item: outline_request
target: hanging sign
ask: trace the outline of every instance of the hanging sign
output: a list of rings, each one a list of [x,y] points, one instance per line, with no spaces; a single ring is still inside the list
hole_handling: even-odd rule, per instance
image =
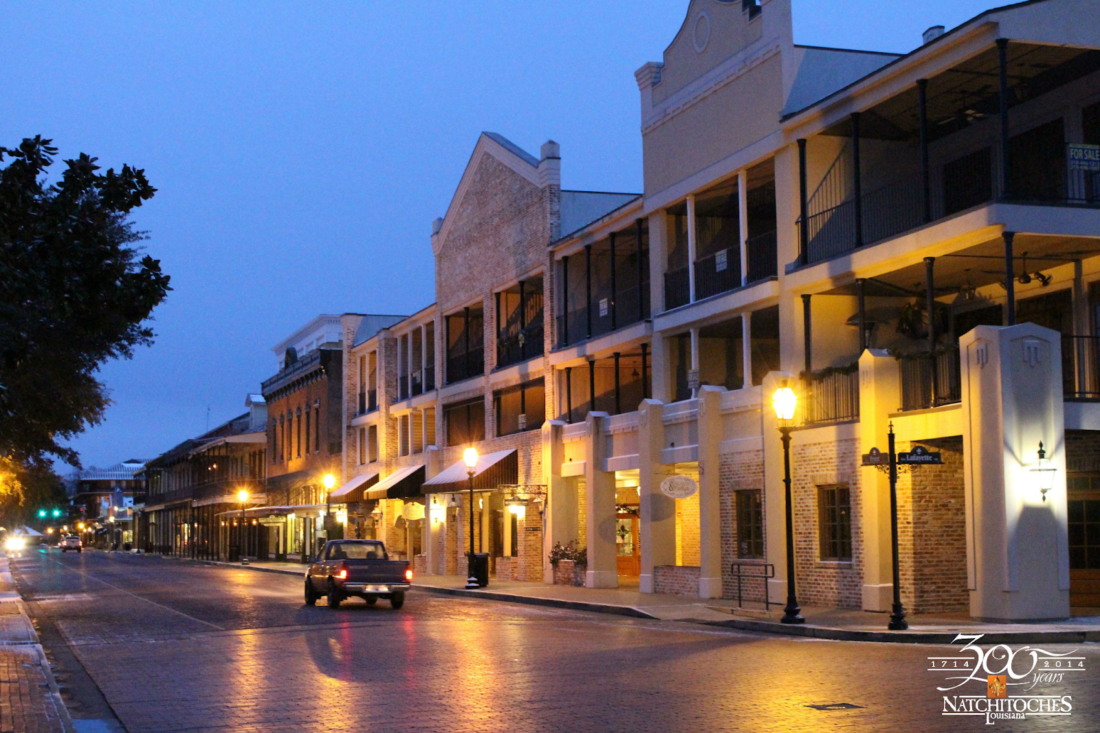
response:
[[[1100,172],[1100,145],[1078,144],[1069,144],[1067,148],[1068,166],[1069,170],[1095,172]]]
[[[416,521],[424,518],[425,514],[425,508],[424,504],[413,502],[406,502],[402,508],[402,516],[408,521]]]
[[[715,271],[720,273],[728,269],[728,250],[722,250],[715,255]]]
[[[878,448],[872,448],[869,453],[863,455],[863,466],[870,466],[875,467],[888,465],[889,463],[888,455],[882,453]]]
[[[930,452],[922,446],[918,446],[910,452],[901,452],[897,454],[897,463],[900,465],[942,465],[942,454],[938,452]]]
[[[696,493],[698,489],[697,483],[691,478],[687,476],[677,475],[666,477],[660,484],[660,491],[666,496],[673,499],[684,499],[690,497]]]

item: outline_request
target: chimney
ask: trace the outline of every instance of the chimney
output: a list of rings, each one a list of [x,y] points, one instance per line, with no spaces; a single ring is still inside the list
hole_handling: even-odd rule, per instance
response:
[[[549,140],[541,146],[541,159],[538,165],[539,179],[539,185],[544,188],[551,185],[560,187],[560,176],[561,164],[559,143]]]
[[[923,33],[923,43],[925,46],[941,36],[945,34],[945,27],[942,25],[937,25],[929,28]]]

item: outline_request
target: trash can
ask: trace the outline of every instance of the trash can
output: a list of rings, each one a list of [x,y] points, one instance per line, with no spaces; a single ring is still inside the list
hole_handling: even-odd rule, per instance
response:
[[[235,544],[229,546],[228,557],[228,562],[239,562],[240,558],[240,546]]]
[[[487,586],[489,582],[489,553],[473,553],[473,565],[471,575],[477,580],[478,586],[483,588]]]

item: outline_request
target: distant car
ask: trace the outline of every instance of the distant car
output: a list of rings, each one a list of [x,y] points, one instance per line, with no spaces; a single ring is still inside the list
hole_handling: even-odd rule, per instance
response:
[[[63,553],[69,550],[74,550],[79,553],[82,553],[82,542],[78,536],[72,535],[63,537],[59,542],[58,546]]]
[[[311,565],[305,577],[305,603],[313,606],[321,596],[326,596],[328,608],[338,608],[343,600],[351,596],[361,597],[371,606],[380,598],[389,599],[392,608],[401,609],[405,599],[405,593],[411,586],[412,572],[407,561],[390,561],[383,542],[371,540],[333,540],[326,543],[318,557]]]

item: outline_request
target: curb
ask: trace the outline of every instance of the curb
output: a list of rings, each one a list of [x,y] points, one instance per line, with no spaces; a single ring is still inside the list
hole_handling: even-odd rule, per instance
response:
[[[414,589],[442,595],[479,598],[496,601],[538,606],[560,608],[569,610],[593,612],[651,620],[660,620],[659,618],[633,607],[578,601],[567,601],[556,599],[516,595],[492,591],[457,589],[423,585],[413,585]]]
[[[526,596],[490,591],[449,588],[421,584],[412,586],[412,592],[421,591],[442,595],[479,598],[495,601],[600,613],[652,620],[659,620],[659,618],[632,607],[577,601],[572,601]],[[268,568],[215,561],[196,561],[212,566],[240,568],[261,572],[274,573],[286,575],[302,576],[304,571],[294,571],[287,569]]]
[[[851,630],[832,627],[821,627],[809,625],[783,625],[772,622],[734,619],[727,621],[714,621],[685,619],[681,621],[723,628],[816,639],[855,642],[951,645],[959,633],[968,633],[967,628],[949,632],[927,631],[906,631],[902,632]],[[1078,631],[1054,631],[982,632],[982,644],[1059,643],[1075,643],[1100,642],[1100,630],[1082,630]]]

